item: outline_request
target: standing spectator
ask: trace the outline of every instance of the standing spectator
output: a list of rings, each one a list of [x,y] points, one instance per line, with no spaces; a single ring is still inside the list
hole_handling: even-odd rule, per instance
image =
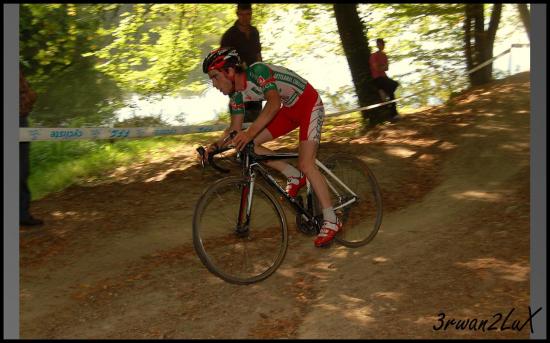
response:
[[[221,47],[234,47],[241,58],[241,60],[245,62],[247,67],[256,62],[262,61],[261,52],[261,46],[259,32],[256,27],[251,25],[252,13],[252,8],[251,4],[238,4],[236,13],[238,18],[235,22],[233,26],[228,29],[223,35],[220,42]],[[255,101],[245,103],[245,113],[244,122],[253,122],[258,116],[262,108],[262,101]]]
[[[387,55],[384,53],[385,43],[382,38],[377,38],[376,43],[379,50],[375,53],[371,54],[369,62],[374,84],[381,94],[381,98],[384,102],[386,94],[391,100],[395,100],[395,91],[400,84],[388,77],[385,72],[387,71],[389,65]],[[391,121],[397,120],[399,115],[396,108],[396,102],[390,103],[391,115]]]
[[[20,150],[20,225],[29,226],[42,225],[43,221],[32,216],[29,211],[31,195],[27,182],[29,174],[29,162],[30,142],[19,142]],[[36,100],[36,94],[30,87],[23,74],[21,65],[19,69],[20,79],[19,90],[20,96],[19,101],[20,127],[28,127],[28,116]]]

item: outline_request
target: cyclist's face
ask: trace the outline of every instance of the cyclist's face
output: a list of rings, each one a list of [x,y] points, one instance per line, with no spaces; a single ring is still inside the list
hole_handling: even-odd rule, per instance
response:
[[[220,91],[225,95],[229,95],[233,92],[234,88],[233,82],[227,77],[229,77],[228,73],[221,70],[212,70],[207,72],[214,87]]]

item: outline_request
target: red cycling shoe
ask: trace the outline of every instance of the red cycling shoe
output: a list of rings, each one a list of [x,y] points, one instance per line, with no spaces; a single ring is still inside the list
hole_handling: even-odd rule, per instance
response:
[[[320,231],[317,237],[314,241],[315,247],[324,247],[331,243],[338,231],[342,230],[342,224],[337,217],[336,223],[330,222],[326,220],[324,221],[323,226]]]
[[[293,198],[295,198],[297,195],[299,191],[306,183],[306,178],[304,174],[300,172],[300,177],[297,177],[291,176],[287,178],[287,182],[286,191],[289,196]]]

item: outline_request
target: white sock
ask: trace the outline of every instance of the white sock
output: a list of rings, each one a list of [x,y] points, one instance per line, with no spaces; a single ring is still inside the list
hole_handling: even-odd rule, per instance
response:
[[[333,208],[331,207],[330,207],[322,210],[323,214],[323,219],[333,223],[336,223],[336,216]]]
[[[296,168],[290,164],[286,165],[288,166],[281,172],[288,178],[289,177],[294,177],[298,178],[301,176],[301,172]]]

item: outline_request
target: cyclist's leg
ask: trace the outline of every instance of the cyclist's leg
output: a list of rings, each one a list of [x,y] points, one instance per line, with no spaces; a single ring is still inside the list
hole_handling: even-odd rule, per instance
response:
[[[319,233],[314,242],[315,246],[320,247],[328,245],[334,238],[336,234],[342,227],[341,223],[333,209],[327,184],[325,178],[320,172],[315,163],[317,152],[320,142],[320,135],[324,118],[324,107],[321,99],[316,92],[312,92],[312,97],[313,101],[309,103],[306,113],[310,115],[303,115],[300,127],[299,164],[300,170],[305,173],[312,186],[315,193],[318,198],[322,208],[323,216],[324,221]]]
[[[270,141],[274,139],[270,131],[265,127],[256,137],[254,140],[255,147],[255,153],[260,155],[264,155],[273,153],[273,151],[267,148],[262,146],[263,143]],[[267,165],[281,172],[287,168],[288,163],[281,161],[266,161]]]
[[[320,136],[324,118],[324,107],[320,97],[316,95],[307,112],[309,112],[309,116],[303,116],[300,127],[299,160],[299,169],[304,173],[311,184],[315,193],[319,199],[323,209],[332,207],[328,186],[324,178],[316,166],[315,161],[320,141]]]
[[[273,153],[273,151],[261,145],[264,143],[272,140],[286,134],[296,128],[299,124],[293,121],[287,116],[288,108],[284,107],[278,111],[275,117],[254,139],[255,149],[255,153],[262,155]],[[267,161],[266,164],[271,167],[283,173],[290,165],[283,161]]]
[[[315,141],[309,140],[300,141],[299,148],[299,168],[306,176],[312,185],[313,189],[319,200],[323,209],[332,207],[328,186],[325,179],[320,172],[315,164],[316,156],[319,144]]]

